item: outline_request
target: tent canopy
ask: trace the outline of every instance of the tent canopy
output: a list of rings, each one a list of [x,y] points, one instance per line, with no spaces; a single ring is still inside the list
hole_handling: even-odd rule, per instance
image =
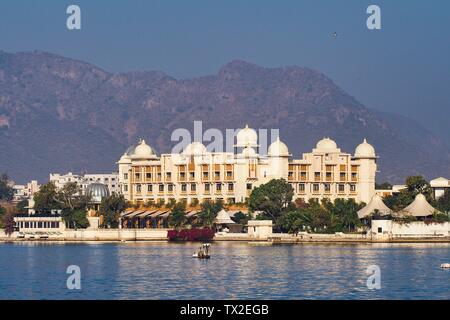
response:
[[[386,206],[379,195],[375,194],[372,198],[370,202],[364,207],[357,212],[359,220],[365,218],[369,217],[375,210],[378,210],[381,215],[388,215],[392,214],[392,210]]]
[[[229,214],[223,209],[218,213],[218,214],[215,220],[215,223],[218,224],[234,224],[236,223],[232,220],[231,219]]]

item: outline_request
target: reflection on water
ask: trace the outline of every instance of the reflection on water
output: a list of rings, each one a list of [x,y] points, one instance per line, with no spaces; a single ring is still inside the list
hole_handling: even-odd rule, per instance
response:
[[[450,244],[327,244],[271,245],[266,244],[225,242],[213,244],[211,260],[192,259],[192,255],[199,243],[170,243],[162,242],[140,243],[102,243],[94,242],[80,244],[58,243],[28,243],[0,244],[0,299],[247,299],[450,299],[450,271],[438,268],[442,262],[450,262]],[[70,265],[79,265],[82,273],[81,291],[66,289],[66,268]],[[367,277],[366,270],[369,265],[378,265],[381,269],[381,290],[369,290],[366,286]]]

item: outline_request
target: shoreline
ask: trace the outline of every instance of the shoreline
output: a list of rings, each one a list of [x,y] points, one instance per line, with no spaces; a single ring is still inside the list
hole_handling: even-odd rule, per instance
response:
[[[450,243],[450,238],[405,238],[383,239],[378,240],[372,239],[295,239],[297,238],[277,240],[271,239],[258,239],[254,238],[240,239],[231,239],[214,239],[210,242],[230,242],[253,243],[258,243],[274,245],[290,244],[288,245],[297,244],[315,243],[320,244],[361,244],[384,243]],[[128,239],[128,240],[88,238],[81,239],[71,238],[67,239],[63,238],[51,238],[47,239],[39,238],[33,239],[11,238],[0,238],[0,244],[5,243],[46,243],[99,243],[135,243],[156,242],[179,243],[187,243],[191,242],[200,243],[203,241],[169,241],[171,240],[161,238],[157,239]]]

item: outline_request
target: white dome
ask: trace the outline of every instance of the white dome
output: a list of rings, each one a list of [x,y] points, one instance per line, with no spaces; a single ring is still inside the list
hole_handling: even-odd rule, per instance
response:
[[[121,157],[119,161],[120,162],[122,163],[126,162],[130,162],[131,158],[130,157],[127,153],[124,153]]]
[[[289,152],[288,148],[285,143],[283,143],[278,136],[276,141],[275,141],[269,146],[268,151],[268,155],[272,157],[284,157],[289,156]]]
[[[333,150],[337,149],[337,145],[335,141],[327,137],[318,142],[316,146],[316,149],[323,151]]]
[[[133,153],[132,156],[139,157],[154,157],[155,155],[155,154],[151,147],[145,143],[145,140],[141,140],[141,141],[137,147],[135,148]]]
[[[376,156],[374,147],[370,144],[366,142],[368,141],[365,139],[364,139],[363,143],[359,144],[355,150],[355,157],[358,158],[375,158]]]
[[[201,155],[206,153],[207,152],[206,148],[202,143],[198,142],[192,142],[184,149],[183,153],[187,155]]]
[[[243,129],[239,130],[239,131],[236,136],[237,137],[237,141],[236,146],[239,147],[244,147],[248,146],[252,147],[256,147],[258,146],[257,141],[258,143],[258,139],[256,131],[254,129],[250,128],[246,125],[247,126]]]
[[[251,147],[245,147],[242,151],[241,155],[243,156],[241,157],[248,158],[252,158],[257,156],[256,151]]]

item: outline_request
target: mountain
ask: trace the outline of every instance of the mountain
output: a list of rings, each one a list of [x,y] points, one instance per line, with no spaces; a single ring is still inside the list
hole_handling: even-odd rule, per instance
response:
[[[170,140],[172,131],[177,128],[193,129],[193,120],[202,120],[204,130],[211,128],[239,128],[247,123],[254,128],[279,128],[282,140],[286,142],[295,157],[312,149],[317,141],[325,136],[331,136],[344,151],[353,153],[356,146],[366,137],[380,155],[378,181],[402,182],[407,175],[422,174],[430,178],[441,175],[448,176],[450,171],[450,151],[438,138],[415,122],[402,116],[382,113],[367,108],[337,86],[326,76],[311,69],[294,66],[278,68],[266,68],[242,61],[233,61],[222,67],[217,74],[191,79],[175,79],[161,72],[154,71],[113,74],[90,64],[43,52],[35,52],[0,53],[0,172],[6,172],[17,181],[23,182],[30,179],[47,180],[49,172],[109,172],[116,169],[115,162],[129,145],[142,136],[159,152],[168,152],[175,145]]]

